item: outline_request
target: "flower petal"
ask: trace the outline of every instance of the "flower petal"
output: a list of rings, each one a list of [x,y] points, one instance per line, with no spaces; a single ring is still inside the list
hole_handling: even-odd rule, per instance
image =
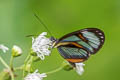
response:
[[[43,74],[38,73],[38,70],[34,70],[36,71],[32,73],[27,75],[24,79],[25,80],[43,80],[44,77],[47,77],[46,73],[41,73]]]
[[[4,53],[7,53],[5,52],[9,50],[9,48],[5,46],[2,44],[1,43],[0,48]]]
[[[83,65],[84,66],[86,65],[82,63],[75,63],[76,67],[77,68],[75,68],[77,73],[80,75],[82,75],[84,71]]]

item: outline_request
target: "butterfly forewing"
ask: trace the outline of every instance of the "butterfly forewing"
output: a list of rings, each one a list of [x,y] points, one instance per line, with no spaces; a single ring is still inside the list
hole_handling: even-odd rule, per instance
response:
[[[97,52],[102,46],[104,43],[105,37],[103,31],[99,30],[101,29],[91,28],[87,28],[89,29],[85,29],[81,30],[81,33],[84,35],[82,36],[86,38],[86,43],[90,45],[94,50],[91,54],[93,54]]]
[[[94,54],[95,53],[101,48],[103,44],[105,39],[104,34],[102,31],[96,28],[86,28],[88,29],[84,29],[77,31],[71,33],[66,35],[59,39],[57,43],[56,44],[57,47],[60,53],[67,61],[75,63],[77,62],[81,62],[85,60],[89,57],[90,54]]]

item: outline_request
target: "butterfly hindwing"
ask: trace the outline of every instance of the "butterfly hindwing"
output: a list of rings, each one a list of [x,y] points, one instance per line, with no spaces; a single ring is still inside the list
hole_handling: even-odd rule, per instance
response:
[[[89,57],[89,55],[87,51],[83,49],[70,47],[64,46],[59,47],[58,49],[61,54],[67,61],[72,62],[81,62],[85,60]]]

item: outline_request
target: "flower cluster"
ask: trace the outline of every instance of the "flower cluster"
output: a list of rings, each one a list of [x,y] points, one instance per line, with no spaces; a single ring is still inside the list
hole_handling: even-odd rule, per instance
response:
[[[47,32],[45,32],[41,33],[37,38],[32,37],[32,46],[33,52],[37,53],[37,56],[41,58],[41,60],[44,60],[46,58],[43,56],[49,56],[51,52],[51,50],[50,50],[52,46],[52,41],[48,38],[44,37],[47,35]]]
[[[44,73],[40,74],[40,72],[39,74],[37,69],[35,72],[27,75],[24,79],[25,80],[41,80],[45,77],[46,77],[48,76]]]

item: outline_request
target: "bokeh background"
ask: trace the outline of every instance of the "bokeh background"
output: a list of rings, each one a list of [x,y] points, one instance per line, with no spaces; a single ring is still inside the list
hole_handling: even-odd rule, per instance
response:
[[[68,72],[63,70],[60,71],[54,74],[48,75],[49,76],[43,80],[119,80],[120,78],[120,47],[120,0],[0,0],[0,44],[4,44],[10,48],[11,49],[13,45],[17,45],[21,47],[23,50],[23,55],[17,58],[15,58],[14,62],[14,66],[19,66],[24,63],[23,62],[28,53],[31,46],[31,38],[24,37],[27,35],[32,34],[39,34],[42,32],[47,31],[38,21],[34,16],[33,13],[36,12],[43,21],[48,27],[48,28],[54,36],[54,37],[59,38],[65,34],[71,32],[85,28],[92,27],[94,27],[102,29],[105,33],[106,39],[105,43],[103,47],[97,54],[90,57],[88,61],[84,62],[86,63],[84,75],[80,76],[73,70]],[[40,73],[47,72],[52,70],[60,66],[61,62],[64,60],[60,55],[56,49],[55,48],[52,52],[51,56],[46,56],[46,60],[34,63],[34,68],[38,68]],[[1,53],[0,52],[0,56],[2,56],[7,63],[9,63],[10,55],[11,55],[11,51],[10,51],[5,54]],[[19,77],[14,80],[21,80],[21,72],[17,72],[18,76]],[[4,67],[0,62],[0,72]]]

